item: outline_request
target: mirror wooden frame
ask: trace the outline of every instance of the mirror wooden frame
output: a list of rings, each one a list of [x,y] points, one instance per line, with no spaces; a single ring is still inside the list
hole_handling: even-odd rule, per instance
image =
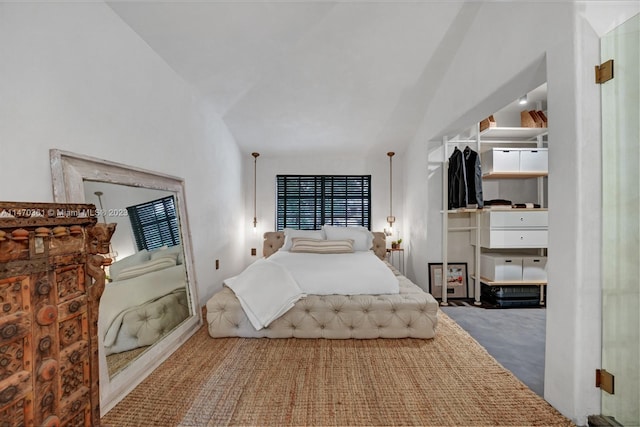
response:
[[[198,306],[197,285],[193,263],[191,240],[185,197],[184,179],[172,176],[56,149],[50,149],[50,157],[54,202],[86,203],[83,185],[84,180],[99,181],[136,187],[148,188],[175,192],[177,200],[189,289],[189,301],[193,314],[160,341],[147,350],[116,375],[110,378],[102,344],[102,340],[99,336],[100,395],[101,415],[105,414],[131,391],[203,325],[202,313]]]

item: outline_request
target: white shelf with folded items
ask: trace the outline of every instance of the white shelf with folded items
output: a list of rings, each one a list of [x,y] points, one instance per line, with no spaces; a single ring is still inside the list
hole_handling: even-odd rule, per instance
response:
[[[546,269],[542,269],[531,280],[522,274],[522,266],[520,276],[502,280],[495,280],[487,269],[486,260],[493,256],[523,260],[522,256],[535,257],[546,266],[546,251],[548,240],[548,211],[545,207],[545,181],[548,174],[547,128],[491,128],[479,133],[479,138],[483,147],[481,152],[483,175],[483,188],[487,188],[485,200],[498,199],[512,202],[517,208],[498,206],[493,209],[485,209],[471,222],[476,228],[470,232],[470,243],[481,256],[480,272],[473,277],[474,283],[481,296],[500,307],[544,305],[545,288],[547,284]],[[513,200],[517,197],[527,197],[527,199]],[[482,296],[483,291],[488,295]]]
[[[546,128],[506,127],[490,127],[481,131],[479,122],[468,133],[467,137],[443,138],[442,259],[444,269],[448,266],[451,232],[468,233],[470,246],[472,246],[470,279],[474,282],[473,290],[474,304],[481,305],[482,283],[491,286],[518,286],[535,285],[529,281],[515,280],[507,283],[485,280],[481,265],[481,255],[486,252],[508,253],[512,250],[527,250],[531,256],[544,256],[546,251],[547,230],[545,202],[548,171],[548,132]],[[450,202],[449,157],[454,150],[463,145],[474,147],[480,159],[483,207],[471,205],[457,207]],[[518,227],[520,218],[529,219],[529,215],[539,219],[542,214],[545,220],[525,233],[518,233],[528,227]],[[495,226],[495,217],[514,217],[514,227],[510,230],[496,231]],[[519,207],[503,206],[486,207],[486,201],[498,199]],[[540,303],[544,305],[544,293],[545,280],[534,280],[540,288]],[[448,305],[447,292],[443,292],[441,305]],[[493,230],[487,225],[492,221],[486,218],[494,218]],[[443,290],[446,284],[443,279]]]

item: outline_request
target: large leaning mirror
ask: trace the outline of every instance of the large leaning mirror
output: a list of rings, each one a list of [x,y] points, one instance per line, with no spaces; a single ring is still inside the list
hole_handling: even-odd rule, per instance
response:
[[[111,243],[109,256],[113,261],[107,269],[108,280],[100,302],[98,327],[100,376],[101,414],[106,413],[198,329],[202,323],[201,313],[197,308],[197,297],[183,180],[175,177],[59,150],[51,150],[50,155],[55,202],[93,203],[96,207],[98,221],[117,224]]]

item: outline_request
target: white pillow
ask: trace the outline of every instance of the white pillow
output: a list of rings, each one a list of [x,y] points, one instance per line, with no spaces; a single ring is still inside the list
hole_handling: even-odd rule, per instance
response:
[[[151,252],[150,253],[150,259],[152,260],[157,259],[163,257],[172,257],[176,259],[178,265],[183,264],[184,260],[183,255],[182,245],[176,245],[169,247],[165,245]]]
[[[284,231],[285,237],[285,241],[283,247],[279,249],[285,251],[290,251],[292,244],[292,237],[300,237],[316,239],[325,239],[325,233],[321,230],[301,230],[286,228],[282,231]]]
[[[150,253],[145,249],[140,251],[115,262],[109,266],[109,275],[112,280],[117,280],[119,273],[124,269],[148,261],[150,258]]]
[[[332,254],[353,253],[353,239],[335,240],[313,239],[296,237],[292,239],[293,243],[290,251],[293,252],[313,253],[320,254]]]
[[[171,267],[176,266],[176,257],[161,257],[161,258],[149,260],[140,264],[134,265],[121,270],[118,276],[118,280],[124,280],[140,276],[141,275]]]
[[[374,235],[370,231],[363,227],[359,226],[347,227],[324,225],[323,230],[328,240],[333,240],[352,239],[354,242],[353,247],[355,251],[369,251],[372,247]]]

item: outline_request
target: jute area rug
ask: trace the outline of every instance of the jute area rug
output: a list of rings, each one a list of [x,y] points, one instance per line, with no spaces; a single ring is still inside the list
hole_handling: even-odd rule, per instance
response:
[[[471,337],[446,315],[440,312],[436,339],[428,340],[410,339],[334,340],[210,338],[205,326],[102,419],[103,426],[213,426],[236,425],[252,426],[283,425],[346,426],[367,425],[472,426],[502,425],[523,426],[568,426],[573,424],[506,370]]]

